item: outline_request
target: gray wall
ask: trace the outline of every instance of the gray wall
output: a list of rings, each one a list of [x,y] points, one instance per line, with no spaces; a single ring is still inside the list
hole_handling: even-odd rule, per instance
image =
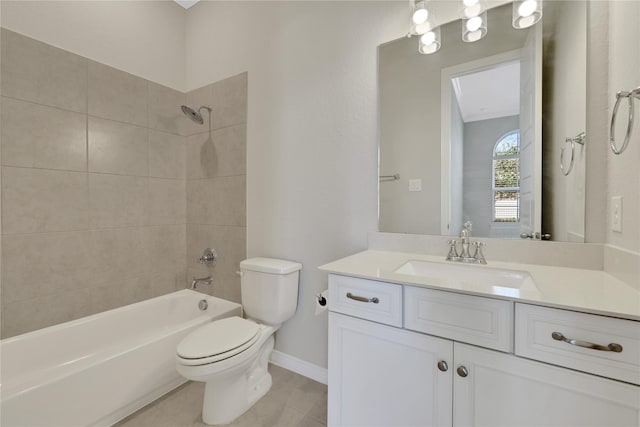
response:
[[[465,168],[464,164],[465,138],[465,128],[458,101],[452,87],[451,89],[451,111],[450,122],[451,128],[450,139],[450,157],[451,161],[450,178],[450,185],[451,189],[450,200],[451,220],[449,226],[450,232],[455,233],[462,229],[464,222],[463,206],[464,182],[464,174]]]
[[[478,236],[497,237],[507,237],[502,234],[505,228],[518,230],[518,226],[511,224],[494,224],[492,220],[492,160],[494,147],[499,138],[508,132],[519,128],[519,115],[501,118],[464,123],[464,140],[463,221],[471,221],[473,225],[473,234]]]
[[[574,167],[568,176],[564,176],[560,168],[560,150],[565,139],[586,131],[586,22],[587,5],[584,1],[567,2],[559,1],[548,3],[549,17],[544,19],[544,39],[543,100],[543,164],[550,166],[543,168],[543,204],[542,232],[551,234],[554,240],[574,242],[584,242],[585,229],[585,159],[587,148],[576,144],[574,152]],[[564,164],[568,168],[570,161],[570,144],[565,146]]]

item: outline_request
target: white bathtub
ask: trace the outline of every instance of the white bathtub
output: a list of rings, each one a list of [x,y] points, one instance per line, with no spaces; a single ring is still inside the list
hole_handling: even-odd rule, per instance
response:
[[[241,314],[241,305],[188,290],[177,292],[0,341],[0,426],[5,427],[22,426],[73,427],[78,426],[111,425],[185,382],[175,369],[175,350],[180,340],[196,327],[212,320]],[[200,311],[197,303],[205,297],[208,302],[208,310]]]

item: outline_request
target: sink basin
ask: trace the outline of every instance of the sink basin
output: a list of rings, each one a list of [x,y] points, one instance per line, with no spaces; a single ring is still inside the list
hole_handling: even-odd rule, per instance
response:
[[[464,290],[488,292],[497,295],[516,297],[520,297],[522,291],[538,291],[530,274],[526,271],[503,269],[466,264],[442,263],[419,260],[409,260],[393,272],[397,274],[407,275],[421,278],[424,284],[442,285]]]

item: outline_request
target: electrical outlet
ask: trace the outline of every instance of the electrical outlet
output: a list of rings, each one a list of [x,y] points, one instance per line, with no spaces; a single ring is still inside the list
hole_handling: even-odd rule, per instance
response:
[[[611,211],[611,227],[612,231],[617,232],[622,232],[623,207],[623,201],[621,196],[612,196]]]
[[[409,191],[411,192],[415,192],[422,191],[422,180],[420,179],[410,179],[408,180],[409,184]]]

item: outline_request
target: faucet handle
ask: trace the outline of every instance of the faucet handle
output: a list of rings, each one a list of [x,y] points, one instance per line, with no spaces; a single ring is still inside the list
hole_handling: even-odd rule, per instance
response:
[[[446,260],[451,261],[459,257],[456,246],[458,242],[454,239],[452,239],[447,242],[450,246],[448,256],[447,254]]]
[[[485,242],[477,241],[472,244],[475,246],[475,251],[474,258],[481,264],[487,264],[487,263],[482,251],[482,247],[486,246]]]
[[[213,267],[217,258],[217,254],[215,250],[216,249],[208,248],[204,250],[203,255],[198,258],[198,262],[201,264],[205,264],[210,267]]]

